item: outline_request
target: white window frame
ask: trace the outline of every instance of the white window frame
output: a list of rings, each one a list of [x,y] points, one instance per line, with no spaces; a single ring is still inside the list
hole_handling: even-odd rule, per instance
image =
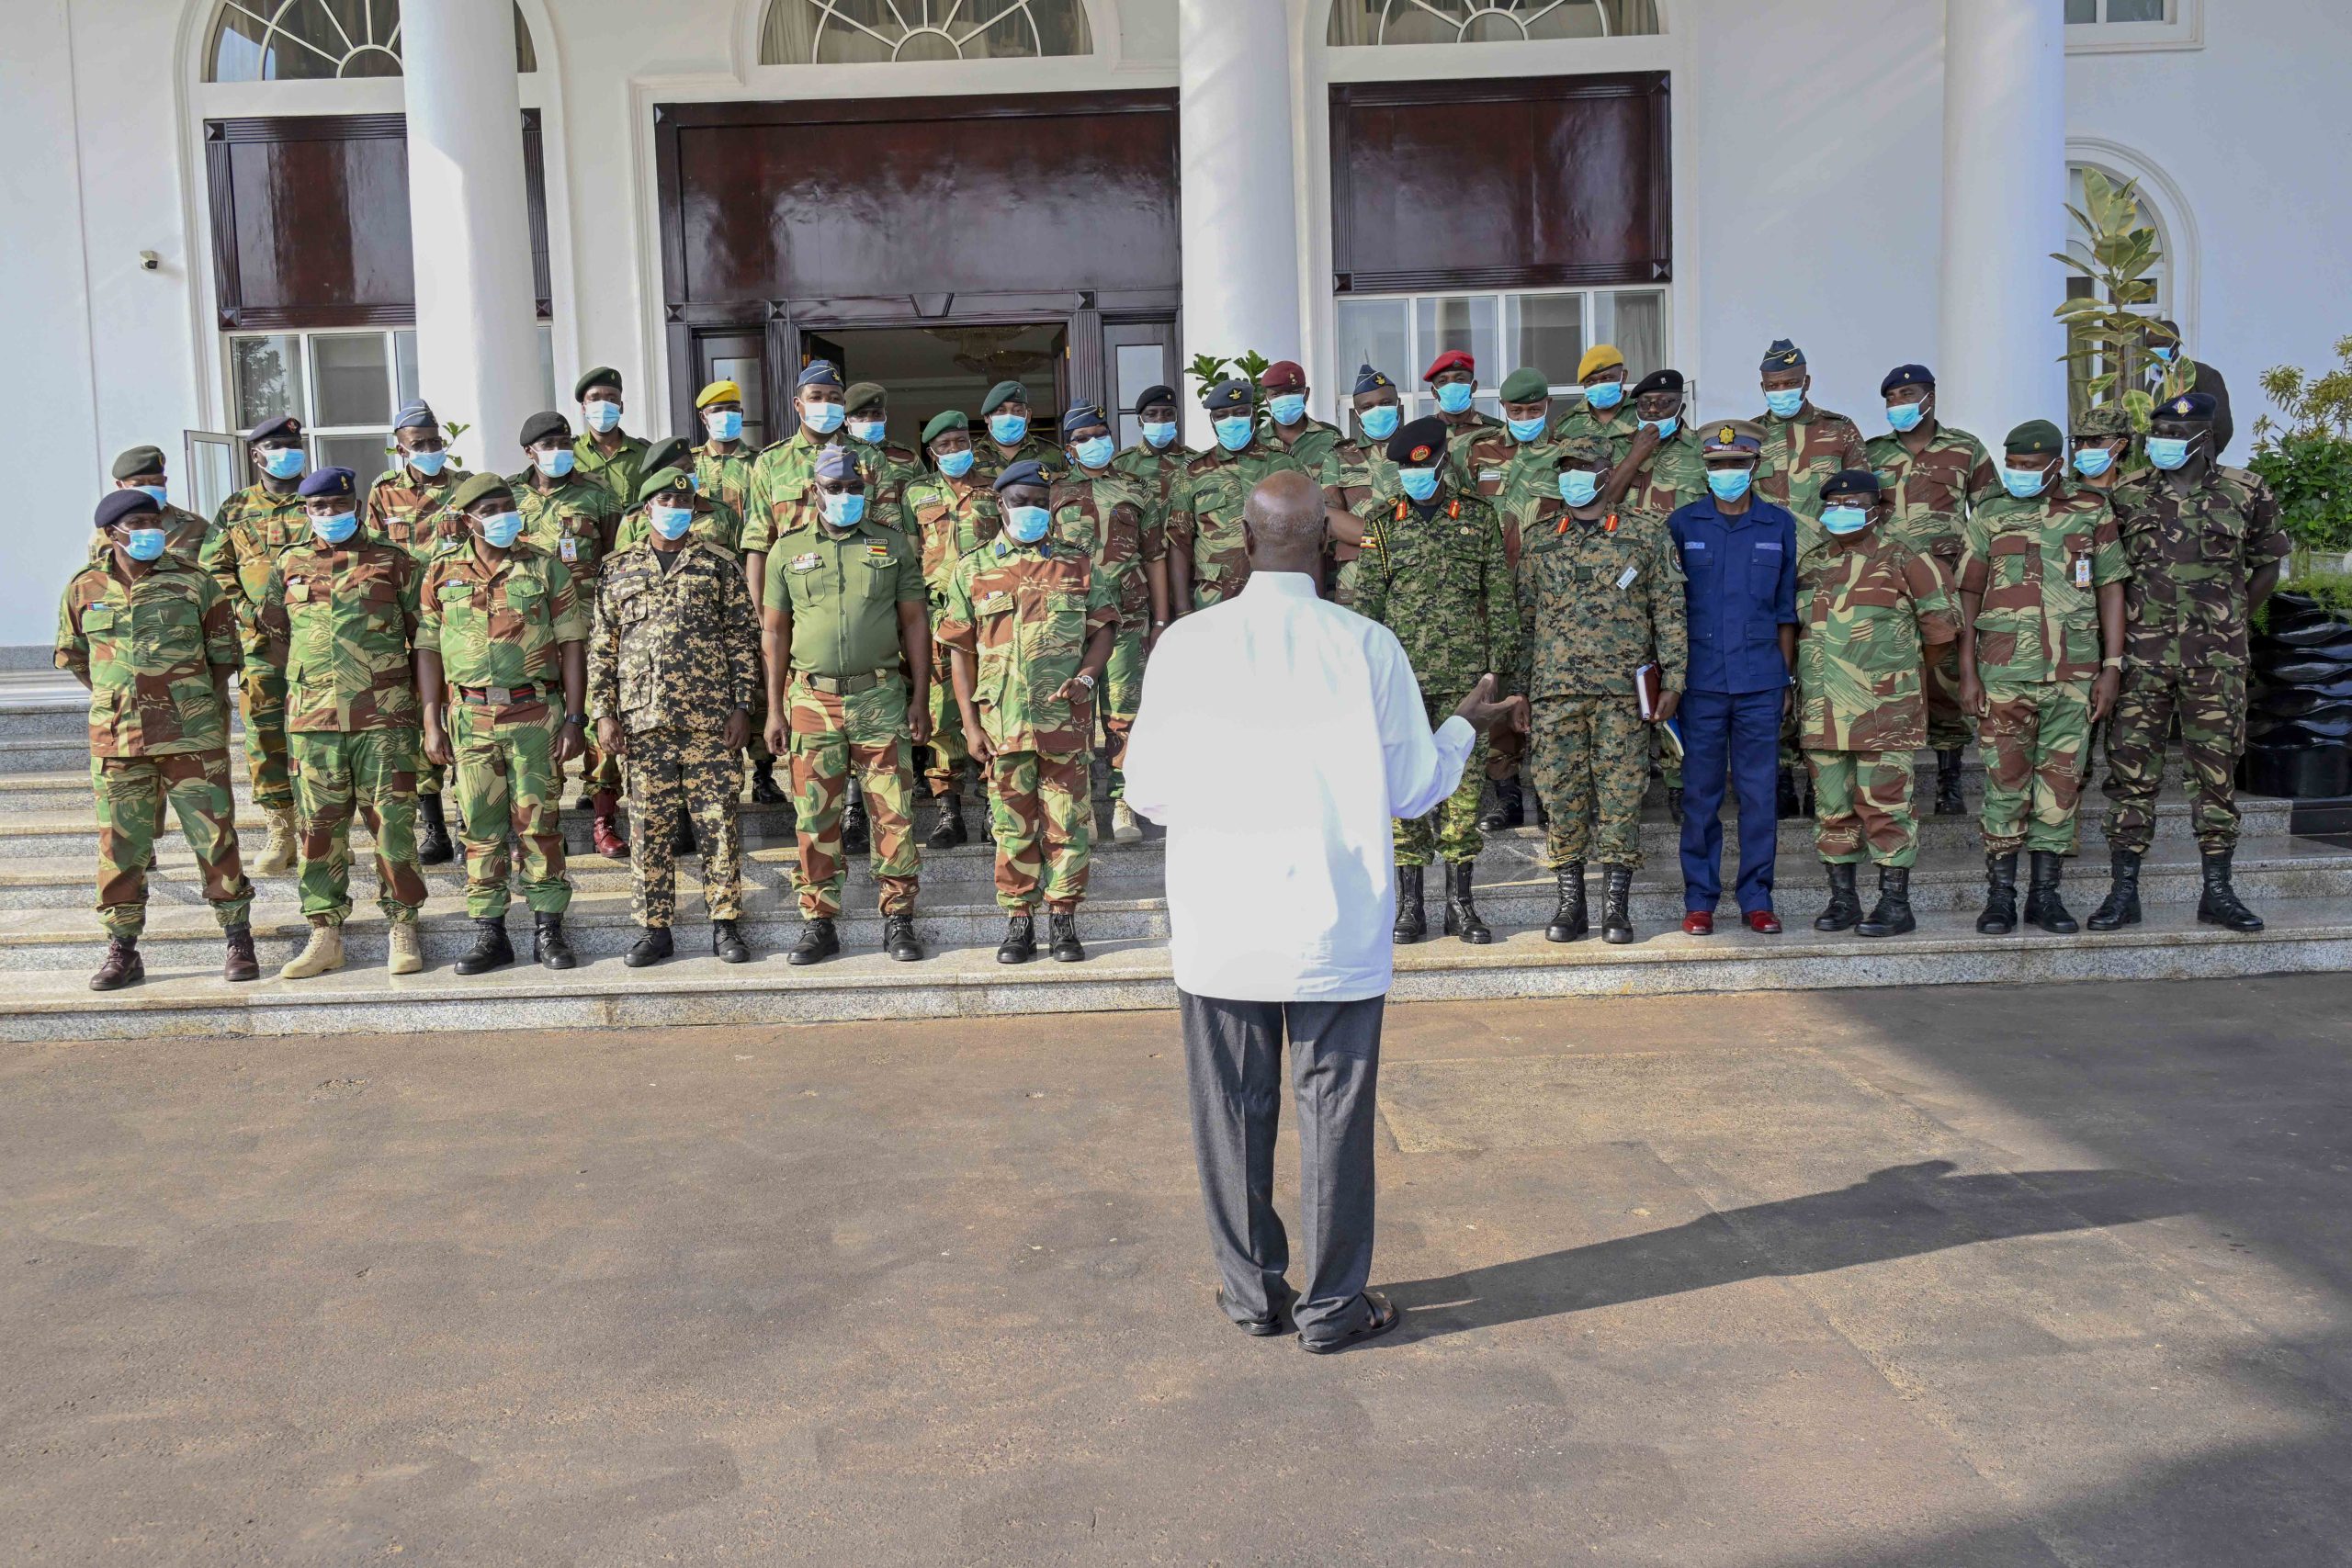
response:
[[[2203,47],[2205,0],[2168,0],[2169,19],[2158,22],[2109,22],[2105,19],[2109,0],[2097,0],[2100,20],[2088,23],[2070,23],[2064,28],[2067,51],[2074,53],[2135,52],[2199,49]]]
[[[1583,318],[1589,332],[1595,318],[1595,297],[1622,294],[1658,295],[1661,300],[1660,345],[1668,365],[1674,361],[1674,289],[1668,282],[1589,287],[1534,287],[1522,288],[1426,290],[1412,292],[1347,292],[1333,295],[1335,360],[1328,385],[1335,389],[1335,420],[1345,427],[1358,366],[1352,350],[1338,346],[1340,309],[1351,303],[1397,303],[1406,307],[1408,364],[1376,367],[1396,379],[1406,422],[1437,412],[1434,400],[1419,378],[1438,351],[1434,344],[1419,342],[1418,304],[1425,300],[1484,299],[1494,302],[1498,353],[1510,355],[1510,301],[1521,299],[1576,295],[1584,297]],[[1478,393],[1473,406],[1499,418],[1498,386],[1518,366],[1514,364],[1489,365],[1482,360],[1478,366]],[[1583,390],[1571,366],[1544,366],[1548,375],[1566,378],[1549,385],[1549,396],[1567,405],[1555,411],[1563,413],[1582,403]],[[1695,385],[1686,386],[1686,407],[1695,406]]]

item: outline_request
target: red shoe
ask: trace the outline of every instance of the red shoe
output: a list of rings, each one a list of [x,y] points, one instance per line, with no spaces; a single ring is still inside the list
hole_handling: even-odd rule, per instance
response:
[[[594,818],[592,832],[594,848],[598,854],[610,860],[627,860],[629,854],[628,845],[617,831],[615,818],[608,815],[598,815]]]
[[[1706,936],[1713,934],[1714,918],[1711,911],[1693,910],[1686,913],[1681,923],[1681,929],[1684,933],[1696,936]]]
[[[1782,924],[1772,910],[1747,911],[1743,917],[1748,928],[1754,932],[1759,934],[1781,934],[1783,929]]]

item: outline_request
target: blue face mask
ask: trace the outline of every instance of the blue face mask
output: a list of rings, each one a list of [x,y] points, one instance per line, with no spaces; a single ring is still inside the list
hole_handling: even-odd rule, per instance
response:
[[[1398,471],[1399,480],[1406,494],[1415,502],[1428,502],[1435,494],[1438,488],[1437,468],[1400,468]]]
[[[1726,502],[1737,500],[1747,492],[1752,479],[1752,472],[1745,468],[1711,468],[1707,469],[1706,479],[1711,492],[1719,500]]]
[[[575,453],[568,447],[558,449],[551,453],[535,453],[534,461],[543,474],[551,479],[560,479],[570,475],[577,462]]]
[[[339,546],[350,538],[356,529],[356,512],[343,512],[326,515],[312,515],[310,520],[314,536],[322,543],[329,546]]]
[[[1584,389],[1588,406],[1593,409],[1606,411],[1617,407],[1624,399],[1625,389],[1623,381],[1609,381],[1590,385]]]
[[[165,547],[165,533],[162,528],[142,527],[129,529],[125,550],[135,561],[149,562],[160,558]]]
[[[1522,444],[1533,442],[1541,437],[1548,422],[1542,416],[1530,420],[1507,420],[1507,427],[1514,440]]]
[[[1447,414],[1459,414],[1468,411],[1472,404],[1476,387],[1471,382],[1449,382],[1436,388],[1436,397],[1439,407]]]
[[[1771,414],[1784,419],[1792,417],[1803,408],[1806,394],[1802,387],[1766,391],[1765,398],[1768,409]]]
[[[481,536],[485,542],[495,547],[505,548],[512,547],[521,534],[523,522],[519,512],[508,512],[481,519]]]
[[[2005,467],[2001,470],[2001,478],[2005,489],[2011,497],[2020,499],[2030,498],[2041,492],[2048,481],[2048,472],[2043,469],[2022,470]]]
[[[1250,442],[1254,426],[1253,419],[1246,415],[1217,419],[1213,423],[1214,432],[1220,445],[1227,451],[1238,451]]]
[[[437,476],[446,466],[448,455],[446,450],[411,452],[406,457],[405,463],[418,474],[428,478]]]
[[[851,494],[820,491],[820,502],[825,521],[836,528],[846,529],[855,526],[864,519],[867,499],[862,492]]]
[[[1141,427],[1143,438],[1148,446],[1155,449],[1165,449],[1176,440],[1177,425],[1172,422],[1161,423],[1144,423]]]
[[[1303,394],[1283,394],[1270,398],[1269,406],[1276,423],[1285,426],[1297,424],[1305,418],[1306,400]]]
[[[2087,479],[2095,479],[2108,472],[2113,462],[2113,454],[2106,446],[2086,446],[2075,450],[2071,460],[2077,473]]]
[[[880,444],[887,434],[887,420],[876,419],[851,422],[848,426],[848,433],[852,439],[869,445]]]
[[[2161,470],[2176,471],[2185,467],[2192,444],[2188,438],[2149,436],[2144,443],[2145,453],[2151,464]]]
[[[263,468],[270,477],[282,479],[293,478],[303,470],[306,457],[300,447],[266,448],[261,458]]]
[[[1400,423],[1401,411],[1396,404],[1379,404],[1364,410],[1359,414],[1359,423],[1364,437],[1375,441],[1385,441],[1394,434]]]
[[[1075,458],[1080,467],[1090,469],[1099,469],[1104,468],[1115,454],[1115,445],[1109,435],[1104,434],[1080,441],[1072,448]]]
[[[950,478],[960,479],[967,475],[973,466],[975,455],[969,447],[933,455],[939,472]]]
[[[169,504],[167,491],[164,486],[143,485],[135,487],[153,499],[160,507]]]
[[[2151,355],[2156,361],[2168,366],[2175,360],[2178,350],[2174,346],[2157,346],[2150,348]]]
[[[623,418],[620,402],[600,399],[583,403],[583,415],[585,422],[593,431],[600,434],[608,433],[617,427]]]
[[[1829,533],[1836,536],[1850,535],[1859,531],[1867,525],[1868,510],[1856,506],[1832,506],[1825,509],[1821,514],[1822,526]]]
[[[741,411],[721,411],[706,416],[706,427],[712,439],[721,442],[733,442],[741,437],[744,417]]]
[[[1006,508],[1004,514],[1004,529],[1009,536],[1021,544],[1034,544],[1044,538],[1050,525],[1051,514],[1046,507],[1027,505]]]
[[[1639,422],[1641,427],[1654,429],[1661,441],[1671,438],[1677,432],[1679,426],[1679,416],[1668,416],[1661,420],[1644,420]]]
[[[1556,482],[1559,495],[1571,508],[1590,505],[1598,494],[1600,475],[1584,470],[1566,470],[1558,474]]]
[[[675,540],[684,536],[691,526],[694,514],[691,507],[654,504],[648,507],[649,521],[653,530],[668,540]]]
[[[1028,416],[1010,413],[997,413],[989,417],[988,423],[990,435],[1001,445],[1010,446],[1018,444],[1026,434],[1029,424]]]
[[[801,411],[802,423],[818,435],[828,435],[840,429],[845,419],[845,410],[840,402],[818,402],[804,404]]]
[[[1926,406],[1921,402],[1890,403],[1886,405],[1886,416],[1889,426],[1896,433],[1906,433],[1916,428],[1922,421]]]

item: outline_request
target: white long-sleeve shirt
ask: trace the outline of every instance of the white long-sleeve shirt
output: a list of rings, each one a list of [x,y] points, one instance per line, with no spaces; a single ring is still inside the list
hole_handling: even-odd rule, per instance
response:
[[[1317,598],[1306,574],[1259,571],[1238,596],[1180,620],[1163,634],[1150,659],[1125,768],[1126,802],[1167,830],[1166,874],[1175,982],[1192,994],[1238,1000],[1352,1000],[1384,994],[1391,984],[1395,900],[1391,818],[1420,817],[1454,790],[1476,739],[1471,725],[1453,716],[1431,733],[1417,681],[1398,640],[1384,626]]]

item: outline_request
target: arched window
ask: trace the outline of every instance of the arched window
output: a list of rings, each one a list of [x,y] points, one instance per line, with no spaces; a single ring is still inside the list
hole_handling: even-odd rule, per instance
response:
[[[1093,51],[1083,0],[771,0],[763,26],[759,58],[763,65],[861,63],[1085,55]]]
[[[1334,46],[1510,41],[1656,34],[1660,28],[1655,0],[1333,0],[1326,42]]]
[[[401,75],[400,0],[223,0],[215,18],[207,56],[206,81],[226,83],[291,79],[386,77]],[[528,28],[518,6],[514,15],[519,71],[536,72],[536,55]]]

